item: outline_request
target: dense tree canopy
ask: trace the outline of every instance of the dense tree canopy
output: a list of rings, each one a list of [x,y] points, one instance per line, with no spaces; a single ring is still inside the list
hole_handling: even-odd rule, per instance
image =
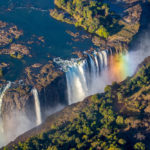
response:
[[[118,30],[119,28],[117,17],[117,16],[113,15],[115,14],[109,10],[109,6],[101,0],[102,1],[96,0],[86,0],[88,1],[82,0],[55,0],[55,4],[60,8],[64,10],[65,11],[61,11],[57,9],[51,10],[51,16],[59,20],[64,21],[68,23],[75,24],[75,26],[80,26],[84,28],[86,30],[91,33],[94,33],[103,38],[107,39],[110,34],[112,34]]]
[[[146,65],[143,65],[139,71],[134,76],[119,84],[115,82],[112,85],[105,88],[105,93],[101,94],[97,94],[92,96],[88,98],[88,104],[84,105],[84,109],[83,109],[78,112],[78,116],[74,117],[72,121],[68,120],[60,125],[53,125],[49,131],[43,132],[39,135],[32,137],[28,139],[24,142],[20,142],[16,145],[15,145],[10,149],[24,150],[28,149],[33,150],[37,149],[41,150],[66,149],[89,149],[120,150],[128,149],[133,150],[143,150],[147,149],[150,145],[149,140],[145,140],[150,137],[149,136],[148,128],[147,124],[149,120],[148,116],[150,111],[149,109],[150,105],[148,105],[147,100],[150,94],[150,85],[149,87],[150,79],[150,64]],[[73,107],[79,107],[78,106]]]

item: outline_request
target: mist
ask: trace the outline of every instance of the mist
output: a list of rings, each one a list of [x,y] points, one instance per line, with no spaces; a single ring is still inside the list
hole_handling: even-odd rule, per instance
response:
[[[0,132],[0,147],[1,147],[7,144],[11,141],[15,140],[16,137],[20,135],[29,130],[35,126],[35,123],[34,123],[30,120],[28,118],[25,114],[26,113],[15,111],[13,111],[9,117],[10,118],[5,118],[5,120],[3,120],[3,125],[2,123],[2,119],[1,122],[1,129],[2,129],[4,130]]]
[[[129,76],[132,76],[135,72],[137,68],[137,67],[146,57],[150,56],[150,30],[147,30],[149,31],[143,33],[137,41],[136,40],[137,44],[134,47],[129,50],[128,54],[124,55],[123,54],[119,55],[115,58],[113,55],[112,57],[116,59],[114,59],[109,62],[110,64],[109,63],[110,66],[102,71],[100,77],[92,79],[93,80],[92,87],[90,91],[86,96],[94,94],[103,92],[106,85],[110,84],[114,81],[120,82]],[[36,126],[35,123],[28,119],[28,118],[25,113],[15,111],[10,114],[12,115],[5,119],[5,124],[2,128],[2,120],[0,120],[0,129],[4,129],[3,131],[0,131],[0,147],[1,147],[7,144],[18,136]],[[62,105],[59,105],[59,103],[56,107],[50,108],[46,112],[46,116],[48,116],[63,109],[66,106]]]
[[[150,27],[149,30],[146,31],[141,34],[140,35],[136,40],[132,46],[132,48],[130,48],[128,53],[126,54],[119,54],[121,55],[116,54],[113,58],[118,58],[116,59],[115,59],[111,62],[110,60],[110,65],[108,69],[103,72],[101,79],[104,86],[101,90],[103,91],[104,87],[108,84],[110,84],[114,81],[115,81],[119,82],[124,80],[125,79],[129,76],[129,77],[135,74],[137,70],[138,65],[147,57],[150,56]],[[116,56],[118,57],[115,57]]]
[[[125,57],[127,61],[128,70],[129,70],[128,76],[130,76],[134,74],[138,66],[146,57],[150,56],[150,27],[149,30],[145,31],[144,33],[140,35],[140,38],[135,42],[137,43],[132,49],[131,48],[129,52]]]
[[[53,114],[62,110],[65,106],[66,105],[58,104],[54,107],[50,107],[49,109],[45,110],[45,116],[49,116]]]

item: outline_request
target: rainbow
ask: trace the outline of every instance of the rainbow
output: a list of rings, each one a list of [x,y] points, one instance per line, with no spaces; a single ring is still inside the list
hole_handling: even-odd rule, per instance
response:
[[[111,81],[115,81],[119,82],[125,79],[129,74],[130,70],[129,70],[128,55],[120,54],[116,54],[111,56],[110,55],[109,62],[109,76]]]

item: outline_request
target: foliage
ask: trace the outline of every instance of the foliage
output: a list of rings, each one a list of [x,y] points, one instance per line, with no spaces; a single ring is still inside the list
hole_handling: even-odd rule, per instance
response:
[[[1,67],[0,72],[0,77],[4,76],[3,75],[3,69]]]
[[[19,53],[16,53],[15,54],[11,54],[9,55],[13,58],[20,59],[24,58],[22,57],[24,56]]]
[[[27,149],[33,150],[38,149],[50,150],[65,149],[87,149],[120,150],[127,149],[134,150],[145,150],[150,146],[148,142],[143,139],[148,138],[149,134],[146,135],[147,131],[148,124],[145,123],[148,116],[144,111],[147,106],[147,98],[149,97],[150,91],[149,93],[150,88],[149,84],[150,78],[150,64],[144,65],[139,70],[134,76],[119,84],[114,82],[112,85],[106,86],[104,93],[94,95],[89,98],[84,102],[82,102],[84,105],[83,109],[82,109],[76,113],[79,115],[75,115],[71,120],[64,120],[63,124],[57,125],[52,125],[47,132],[41,132],[41,135],[34,136],[21,143],[16,144],[12,149],[22,150]],[[139,143],[139,139],[144,141],[140,142]],[[139,135],[140,131],[143,135]],[[145,129],[146,132],[141,132]],[[73,107],[78,107],[78,104],[77,105]],[[81,103],[79,103],[79,108],[80,106]],[[121,93],[121,97],[120,94],[117,93]]]
[[[116,123],[119,125],[123,125],[124,124],[124,120],[122,116],[117,116]]]
[[[134,147],[135,150],[145,150],[145,144],[141,143],[143,142],[139,142],[135,144]]]
[[[100,26],[98,30],[96,30],[96,33],[101,37],[103,37],[107,39],[109,35],[108,30],[107,32],[106,28],[103,27],[105,26]]]
[[[84,28],[86,30],[91,33],[94,33],[106,39],[107,39],[110,34],[114,34],[119,28],[118,20],[115,18],[118,18],[115,14],[111,12],[108,5],[102,1],[96,0],[86,0],[88,1],[82,0],[55,0],[55,5],[56,3],[57,7],[61,8],[61,11],[57,9],[52,10],[50,11],[50,15],[56,19],[59,20],[69,23],[73,24],[76,26],[80,26]]]
[[[119,144],[124,145],[126,144],[126,141],[123,139],[119,139],[118,142]]]

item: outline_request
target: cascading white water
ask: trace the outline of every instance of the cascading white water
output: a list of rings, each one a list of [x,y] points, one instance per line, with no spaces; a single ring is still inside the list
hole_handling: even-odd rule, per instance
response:
[[[35,88],[33,88],[32,91],[34,98],[35,106],[36,120],[36,125],[38,125],[42,123],[41,113],[40,104],[38,93],[37,89]]]
[[[85,70],[87,75],[86,81],[88,85],[88,95],[87,93],[86,97],[93,94],[97,93],[101,89],[101,85],[99,84],[102,84],[98,81],[100,81],[100,78],[102,70],[103,70],[107,67],[108,61],[107,63],[108,59],[107,50],[103,51],[98,51],[97,53],[95,50],[92,56],[88,54],[89,62],[89,69]],[[88,71],[89,70],[91,71]]]
[[[64,61],[60,59],[55,59],[54,61],[61,66],[66,73],[67,87],[68,99],[68,103],[70,104],[75,103],[82,100],[86,97],[93,94],[97,93],[101,87],[101,86],[98,81],[100,81],[99,80],[101,73],[102,70],[107,67],[108,63],[107,57],[108,57],[107,53],[107,49],[106,51],[100,51],[98,52],[94,51],[93,55],[87,54],[86,52],[88,58],[83,60],[77,59],[78,60],[73,59],[69,61],[70,60],[66,60]]]
[[[100,75],[99,74],[99,70],[100,68],[99,67],[98,60],[97,56],[98,57],[96,53],[94,51],[94,55],[93,53],[94,57],[94,59],[96,67],[96,76]]]
[[[68,100],[69,104],[73,104],[71,103],[76,102],[76,100],[81,99],[82,99],[86,96],[88,91],[87,86],[85,75],[85,67],[84,69],[86,61],[85,60],[79,63],[74,63],[74,65],[68,69],[68,71],[66,73],[67,84],[68,96]]]
[[[99,61],[100,65],[100,69],[102,69],[104,65],[103,63],[104,61],[102,53],[98,52]]]
[[[5,94],[6,91],[10,88],[11,84],[10,80],[6,86],[5,86],[0,95],[0,116],[1,114],[1,110],[3,98]]]
[[[107,51],[103,51],[101,52],[104,59],[104,67],[107,67],[108,60],[107,57]]]
[[[1,115],[2,111],[1,113],[2,105],[3,98],[6,92],[11,86],[11,83],[10,80],[4,88],[3,87],[0,95],[0,134],[3,134],[4,130],[3,129],[3,125]]]

